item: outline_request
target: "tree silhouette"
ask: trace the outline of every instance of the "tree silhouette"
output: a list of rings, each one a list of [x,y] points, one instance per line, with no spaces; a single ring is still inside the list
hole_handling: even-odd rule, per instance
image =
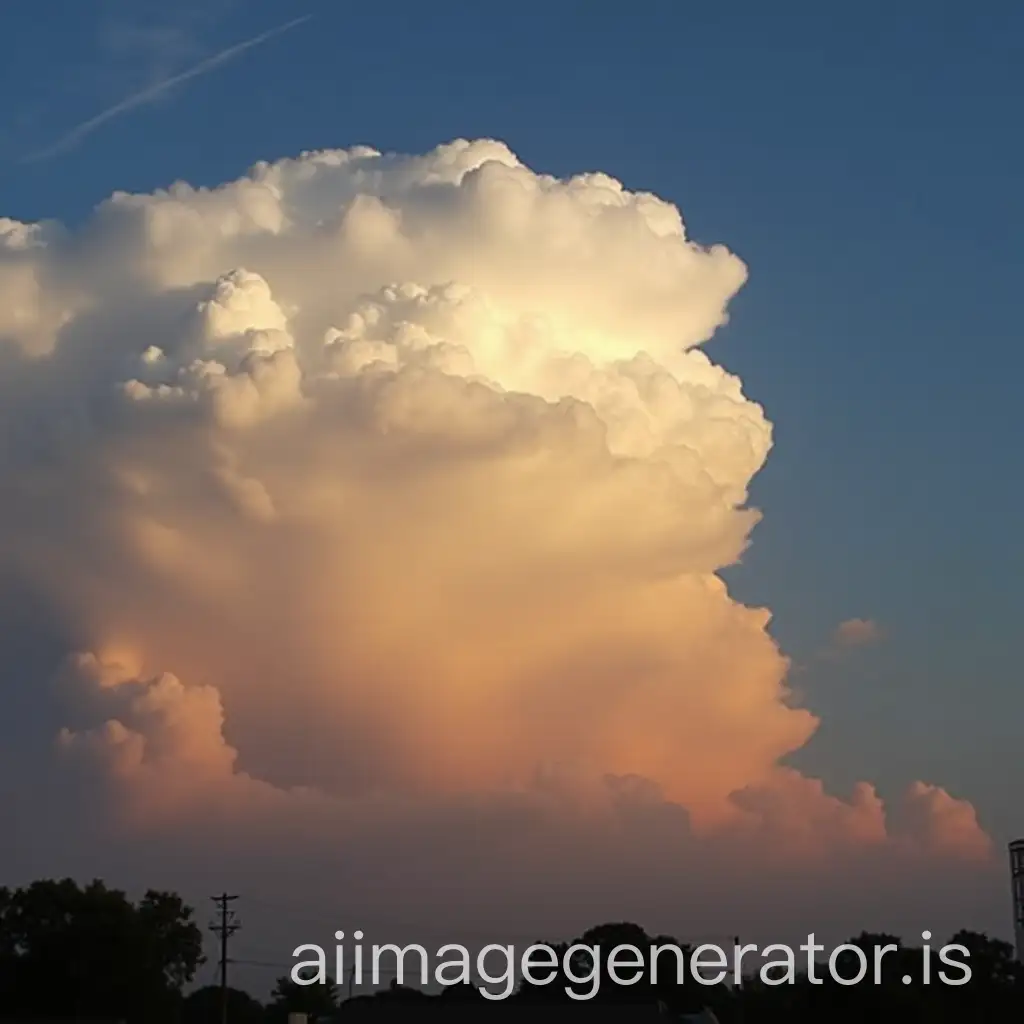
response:
[[[202,960],[202,934],[192,919],[192,911],[174,894],[150,890],[138,904],[132,903],[123,892],[109,889],[98,880],[82,888],[70,878],[59,881],[39,881],[18,890],[0,889],[0,1005],[8,1015],[103,1017],[151,1023],[172,1018],[181,1000],[181,990],[193,977]]]
[[[576,983],[561,969],[564,957],[573,944],[600,949],[600,989],[588,1004],[634,1006],[663,1004],[672,1014],[696,1013],[706,1006],[715,1007],[723,1002],[723,986],[702,987],[686,981],[689,969],[690,947],[667,935],[652,938],[638,925],[626,921],[599,925],[586,931],[571,943],[549,944],[559,960],[554,979],[546,985],[534,985],[524,980],[515,998],[519,1001],[537,1004],[570,1003],[567,987],[579,994],[587,993],[592,987],[589,983]],[[641,953],[641,967],[627,968],[623,959],[617,958],[619,977],[627,979],[639,974],[639,979],[631,985],[618,985],[611,981],[608,962],[617,946],[635,946]],[[570,959],[570,971],[577,978],[590,976],[594,958],[588,950],[577,950]],[[652,982],[651,950],[652,946],[680,948],[683,967],[683,981],[679,981],[678,962],[671,950],[663,952],[658,956],[656,983]],[[551,971],[538,971],[537,975],[547,976]]]
[[[1013,947],[1007,942],[989,938],[986,934],[964,930],[955,933],[949,942],[964,946],[969,952],[969,961],[972,969],[973,983],[979,987],[1007,989],[1024,984],[1024,971],[1021,964],[1015,960]]]
[[[333,1014],[339,1007],[339,990],[337,984],[329,977],[325,983],[302,984],[292,980],[290,976],[279,977],[271,994],[271,1001],[268,1007],[268,1015],[272,1021],[286,1020],[289,1013],[305,1013],[312,1020]],[[315,972],[312,968],[299,971],[299,976],[304,979],[311,978]]]
[[[217,984],[196,989],[185,998],[182,1008],[182,1024],[221,1024],[222,1018],[221,989]],[[249,993],[233,988],[228,988],[228,1021],[232,1024],[262,1024],[266,1017],[265,1007]]]

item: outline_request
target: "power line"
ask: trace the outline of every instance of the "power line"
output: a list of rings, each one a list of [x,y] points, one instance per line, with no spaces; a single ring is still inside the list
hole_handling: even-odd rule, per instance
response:
[[[227,1024],[228,1012],[228,988],[227,984],[228,944],[228,939],[240,929],[241,923],[228,905],[239,897],[225,893],[211,898],[220,911],[219,921],[210,924],[210,930],[220,938],[220,957],[219,961],[220,975],[221,1005],[221,1024]]]

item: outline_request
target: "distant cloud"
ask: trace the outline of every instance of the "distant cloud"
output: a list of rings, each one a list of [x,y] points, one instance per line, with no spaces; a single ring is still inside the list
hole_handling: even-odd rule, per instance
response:
[[[876,644],[881,638],[882,633],[878,624],[871,619],[851,618],[840,623],[833,636],[833,642],[839,647],[861,647]]]
[[[120,101],[74,127],[49,146],[23,158],[24,163],[35,162],[50,158],[70,150],[102,125],[121,115],[153,102],[179,84],[204,75],[245,52],[309,20],[312,15],[306,15],[287,22],[272,29],[226,48],[177,74],[161,78],[153,84],[130,94]]]

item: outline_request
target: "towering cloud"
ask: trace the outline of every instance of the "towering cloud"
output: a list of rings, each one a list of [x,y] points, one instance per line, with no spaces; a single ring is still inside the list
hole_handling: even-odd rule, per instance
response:
[[[690,242],[676,207],[596,173],[561,181],[531,172],[500,142],[453,142],[421,157],[396,157],[357,147],[256,166],[245,178],[209,191],[180,184],[149,196],[114,194],[79,231],[0,221],[0,572],[62,638],[59,696],[67,716],[57,755],[122,836],[178,833],[225,815],[252,836],[303,828],[311,843],[372,847],[412,833],[458,860],[469,836],[518,853],[488,876],[513,891],[510,872],[561,848],[614,851],[624,822],[637,843],[707,864],[755,839],[782,863],[861,849],[872,856],[985,858],[988,844],[969,805],[917,782],[894,817],[868,783],[844,801],[781,763],[813,734],[818,722],[786,692],[787,662],[768,632],[769,612],[736,603],[717,574],[740,557],[758,517],[746,504],[748,485],[769,454],[772,427],[738,381],[703,354],[747,270],[728,250]],[[5,685],[40,690],[45,681],[11,671]]]

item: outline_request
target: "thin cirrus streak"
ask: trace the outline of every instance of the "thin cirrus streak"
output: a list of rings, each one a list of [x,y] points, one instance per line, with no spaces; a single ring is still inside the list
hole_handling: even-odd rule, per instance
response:
[[[49,146],[24,157],[22,163],[29,163],[48,159],[70,150],[101,126],[119,116],[152,102],[177,85],[204,75],[245,52],[310,20],[313,15],[305,15],[230,46],[175,75],[163,79],[141,90],[137,91],[74,127]]]

